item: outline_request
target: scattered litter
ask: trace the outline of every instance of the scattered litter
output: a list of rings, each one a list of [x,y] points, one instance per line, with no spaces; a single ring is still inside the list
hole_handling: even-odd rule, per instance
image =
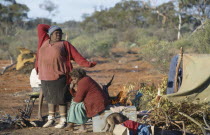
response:
[[[132,67],[134,68],[138,68],[137,64],[136,66]]]

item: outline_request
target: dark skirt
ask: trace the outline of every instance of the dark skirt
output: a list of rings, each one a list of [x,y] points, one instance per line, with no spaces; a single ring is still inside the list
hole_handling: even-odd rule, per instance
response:
[[[72,99],[68,89],[69,87],[70,86],[66,84],[66,76],[62,76],[57,80],[47,81],[41,80],[41,84],[45,100],[49,103],[52,104],[57,105],[62,104],[67,104],[65,103]]]

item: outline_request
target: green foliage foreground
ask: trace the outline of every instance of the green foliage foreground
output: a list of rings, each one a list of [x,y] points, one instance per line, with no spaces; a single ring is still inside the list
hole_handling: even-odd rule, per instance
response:
[[[139,108],[137,109],[144,110],[148,110],[148,117],[143,117],[140,122],[144,123],[154,125],[157,127],[160,127],[165,129],[186,131],[197,135],[201,134],[205,134],[206,132],[210,130],[208,123],[210,122],[210,104],[208,103],[200,104],[196,104],[186,101],[185,101],[181,103],[173,103],[166,99],[160,98],[160,100],[157,96],[157,89],[155,86],[143,85],[139,90],[139,92],[143,94],[139,102]],[[160,91],[160,93],[166,93],[167,84],[167,80],[165,78],[162,83],[158,86]]]

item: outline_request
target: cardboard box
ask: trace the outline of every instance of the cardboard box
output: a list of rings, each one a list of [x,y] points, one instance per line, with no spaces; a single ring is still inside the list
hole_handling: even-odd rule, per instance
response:
[[[118,124],[116,125],[115,126],[115,127],[113,131],[113,134],[116,135],[129,135],[129,129],[124,126],[123,126],[119,124]]]
[[[98,115],[92,118],[93,124],[93,132],[106,132],[101,130],[103,129],[105,125],[105,121],[107,117],[108,116],[113,113],[111,110],[105,110],[105,112],[100,115]],[[126,106],[126,109],[122,111],[122,114],[128,117],[130,120],[137,121],[137,116],[136,107],[134,106]]]

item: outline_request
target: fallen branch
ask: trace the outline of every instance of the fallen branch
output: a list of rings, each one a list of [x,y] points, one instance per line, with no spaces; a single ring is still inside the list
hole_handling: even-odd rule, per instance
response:
[[[210,132],[210,127],[207,122],[206,119],[206,112],[204,110],[203,114],[203,118],[204,122],[207,127],[208,128],[204,127],[205,130],[209,130]]]
[[[181,122],[183,129],[182,128],[183,131],[183,135],[186,135],[186,131],[184,121],[174,121],[175,123],[180,124]]]
[[[16,61],[15,63],[13,63],[5,67],[3,67],[3,71],[0,73],[3,75],[5,71],[17,63]]]
[[[171,124],[175,125],[176,126],[181,130],[182,130],[180,126],[176,123],[172,121],[171,120]]]
[[[202,125],[193,118],[186,114],[181,112],[178,113],[180,114],[187,118],[193,122],[200,127],[204,135],[206,135],[206,131]]]

